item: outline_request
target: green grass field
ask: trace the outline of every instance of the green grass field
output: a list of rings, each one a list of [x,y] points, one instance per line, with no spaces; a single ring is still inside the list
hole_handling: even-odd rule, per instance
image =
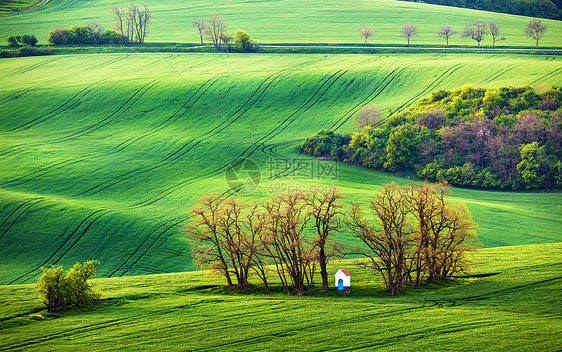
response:
[[[525,17],[432,5],[391,0],[355,0],[351,1],[319,0],[248,1],[242,0],[215,3],[204,0],[181,1],[159,0],[146,1],[154,14],[149,29],[148,42],[181,42],[198,43],[200,38],[191,25],[193,17],[206,17],[213,13],[221,14],[228,20],[232,33],[241,28],[248,31],[254,38],[263,43],[363,43],[356,33],[360,26],[371,26],[377,33],[368,42],[374,44],[406,44],[400,32],[405,23],[414,23],[418,28],[418,36],[412,40],[412,44],[445,45],[434,35],[441,25],[449,22],[459,33],[467,23],[475,20],[496,21],[502,27],[502,35],[508,39],[498,45],[513,46],[534,46],[533,41],[525,37],[523,31],[530,18]],[[115,26],[111,10],[115,2],[107,0],[86,1],[68,0],[50,0],[47,4],[32,12],[0,19],[1,40],[12,34],[34,33],[42,44],[46,42],[50,31],[57,27],[68,27],[79,24],[85,25],[96,20],[107,29]],[[562,21],[543,20],[549,28],[541,43],[544,47],[561,47]],[[451,40],[452,45],[476,46],[474,41],[457,37]],[[486,38],[482,45],[491,46],[491,38]],[[123,2],[123,8],[128,6]]]
[[[341,294],[336,291],[322,293],[315,291],[305,297],[287,296],[280,293],[264,294],[234,294],[225,292],[218,286],[224,283],[217,278],[206,277],[204,272],[128,277],[97,280],[98,286],[104,293],[104,300],[94,308],[50,314],[43,312],[32,285],[0,286],[0,350],[74,351],[79,350],[111,351],[116,350],[222,350],[281,351],[285,350],[334,351],[379,350],[389,351],[452,350],[493,351],[553,351],[559,349],[562,311],[560,301],[562,243],[484,249],[479,253],[476,274],[451,285],[434,286],[420,294],[410,292],[392,299],[380,290],[381,284],[366,271],[349,262],[332,262],[331,272],[344,265],[352,274],[352,289],[350,294]]]
[[[179,228],[186,223],[189,209],[204,192],[229,192],[224,176],[228,164],[240,156],[256,160],[262,171],[262,182],[255,192],[243,198],[258,201],[287,186],[337,185],[350,201],[366,202],[382,184],[394,181],[404,184],[410,180],[340,164],[336,174],[311,175],[307,163],[316,168],[333,167],[333,163],[300,156],[295,150],[304,138],[321,129],[353,130],[352,114],[366,104],[376,103],[386,115],[409,105],[437,89],[453,89],[469,83],[479,86],[533,85],[543,87],[561,82],[562,74],[559,56],[464,54],[358,55],[277,55],[175,54],[109,54],[20,58],[1,61],[0,92],[0,284],[21,284],[35,281],[40,267],[49,264],[70,264],[92,258],[102,261],[100,276],[108,277],[194,270],[189,247]],[[455,189],[453,199],[467,204],[478,226],[481,243],[488,247],[561,241],[561,195],[557,193],[503,193]],[[343,242],[353,241],[345,232],[339,236]]]

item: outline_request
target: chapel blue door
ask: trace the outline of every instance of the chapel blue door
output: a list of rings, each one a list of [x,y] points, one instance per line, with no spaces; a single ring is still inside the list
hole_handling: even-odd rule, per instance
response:
[[[343,290],[343,281],[344,280],[340,279],[338,281],[338,290]]]

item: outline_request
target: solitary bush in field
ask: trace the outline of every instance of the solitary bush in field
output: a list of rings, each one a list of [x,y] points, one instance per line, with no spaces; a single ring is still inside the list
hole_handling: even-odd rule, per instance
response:
[[[65,273],[62,266],[46,268],[41,267],[43,274],[40,278],[37,287],[41,302],[47,305],[48,311],[61,310],[70,307],[82,307],[87,306],[100,297],[99,292],[95,291],[92,285],[88,280],[96,275],[96,264],[100,263],[96,260],[89,260],[83,264],[77,263],[69,270]]]

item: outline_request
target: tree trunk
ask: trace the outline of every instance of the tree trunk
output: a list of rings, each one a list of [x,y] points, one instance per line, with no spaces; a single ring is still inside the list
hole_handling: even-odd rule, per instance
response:
[[[478,41],[478,47],[480,50],[480,41]]]
[[[327,260],[324,248],[324,246],[320,247],[319,262],[320,267],[321,271],[322,285],[321,291],[326,291],[330,288],[329,287],[327,268]]]
[[[410,39],[408,36],[407,41],[407,46],[411,45],[410,44]]]
[[[446,38],[446,47],[448,47],[448,42],[449,38]]]
[[[203,36],[201,32],[200,35],[201,45],[204,45],[203,40]]]
[[[537,36],[536,43],[536,47],[538,50],[539,45],[538,47],[539,42],[539,38]]]
[[[365,47],[367,44],[367,38],[365,36]]]

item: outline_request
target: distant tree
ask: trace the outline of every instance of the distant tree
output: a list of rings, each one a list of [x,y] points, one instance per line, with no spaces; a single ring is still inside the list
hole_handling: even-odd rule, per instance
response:
[[[125,43],[129,40],[128,39],[125,35],[124,32],[124,15],[120,7],[116,6],[114,6],[112,10],[115,16],[116,20],[116,25],[115,23],[118,32],[119,32],[121,37],[120,42]]]
[[[411,37],[417,35],[417,29],[414,25],[410,24],[405,24],[402,30],[403,37],[404,36],[407,40],[407,46],[409,46]]]
[[[235,34],[236,35],[235,40],[235,44],[236,50],[243,52],[247,52],[249,48],[250,42],[251,39],[249,34],[246,31],[238,29]]]
[[[232,34],[224,33],[225,32],[221,33],[220,38],[221,42],[226,46],[226,52],[229,53],[230,49],[230,45],[232,42],[234,38]]]
[[[202,45],[204,44],[203,40],[203,36],[205,32],[206,26],[205,20],[196,18],[194,18],[192,25],[192,27],[196,28],[200,37],[201,46]]]
[[[26,45],[33,46],[35,46],[36,45],[38,41],[36,37],[34,35],[30,35],[26,34],[21,37],[21,42]]]
[[[227,25],[223,18],[219,15],[214,14],[207,18],[205,22],[206,27],[205,31],[205,35],[209,38],[216,49],[219,50],[221,46],[221,42],[220,35],[226,31]]]
[[[496,41],[501,40],[501,41],[506,40],[506,38],[501,36],[500,33],[500,26],[494,22],[490,22],[488,26],[489,28],[490,34],[492,37],[492,42],[493,40],[492,46],[494,49]]]
[[[68,29],[64,28],[57,28],[52,31],[51,31],[49,35],[48,42],[53,45],[63,45],[68,43],[68,39],[70,32]]]
[[[464,38],[469,38],[475,40],[478,44],[478,48],[482,47],[481,46],[481,42],[487,33],[487,27],[485,22],[479,21],[475,21],[466,25],[463,31],[462,36]]]
[[[343,215],[343,205],[341,202],[342,196],[335,188],[324,192],[311,192],[305,195],[305,200],[308,206],[308,210],[316,232],[316,237],[314,241],[314,246],[317,252],[316,257],[319,263],[322,282],[322,291],[327,291],[329,287],[327,268],[328,259],[334,254],[327,248],[327,242],[330,235],[341,230],[341,219]]]
[[[259,45],[256,41],[251,39],[250,35],[245,31],[240,29],[236,31],[234,44],[235,43],[236,50],[243,52],[259,52]]]
[[[362,37],[364,38],[364,43],[366,47],[367,44],[367,39],[373,35],[374,35],[374,30],[368,27],[362,27],[358,30],[358,34]]]
[[[368,126],[373,127],[377,126],[382,120],[382,115],[380,111],[375,105],[369,105],[362,108],[356,113],[354,118],[356,126],[362,129],[363,128]]]
[[[93,43],[97,45],[100,40],[103,30],[101,26],[99,25],[98,21],[94,21],[93,23],[89,25],[90,32],[92,37]]]
[[[537,142],[526,144],[521,146],[521,162],[517,166],[517,171],[525,183],[527,189],[531,189],[536,188],[540,188],[544,186],[545,176],[541,169],[544,163],[544,146],[540,148]]]
[[[14,47],[19,45],[18,41],[16,36],[15,36],[12,35],[7,38],[7,43],[8,41],[9,46]]]
[[[435,34],[439,37],[446,40],[446,46],[450,45],[449,44],[449,39],[453,36],[459,32],[454,31],[450,25],[448,24],[446,24],[441,27],[441,29]]]
[[[547,28],[547,26],[541,24],[541,20],[537,19],[531,19],[529,23],[527,25],[525,29],[525,32],[526,36],[534,39],[536,43],[536,48],[538,48],[539,42],[539,41],[546,32]]]

